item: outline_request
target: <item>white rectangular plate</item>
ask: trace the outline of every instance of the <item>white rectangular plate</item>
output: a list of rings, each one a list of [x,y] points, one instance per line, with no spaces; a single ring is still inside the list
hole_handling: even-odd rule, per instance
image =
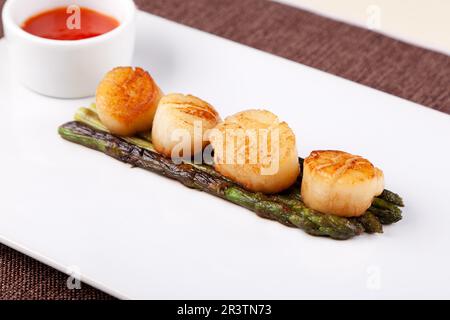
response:
[[[268,108],[288,122],[297,134],[299,151],[303,157],[316,149],[340,149],[365,156],[385,171],[388,187],[404,196],[407,204],[403,221],[386,229],[383,235],[365,235],[343,242],[309,236],[301,231],[258,218],[251,212],[206,194],[188,189],[173,181],[139,169],[134,169],[102,154],[63,140],[57,135],[57,127],[71,119],[76,109],[93,100],[56,100],[37,95],[19,86],[8,68],[5,42],[0,40],[0,129],[1,145],[0,168],[0,241],[65,272],[80,272],[84,281],[121,298],[235,298],[239,299],[326,298],[450,298],[449,255],[450,239],[449,152],[450,120],[449,116],[398,98],[244,46],[146,14],[140,13],[135,64],[149,70],[165,92],[193,93],[214,104],[223,117],[247,108]]]

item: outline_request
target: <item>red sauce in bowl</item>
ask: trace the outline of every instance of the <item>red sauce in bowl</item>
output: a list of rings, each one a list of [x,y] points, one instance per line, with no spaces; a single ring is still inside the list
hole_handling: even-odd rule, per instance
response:
[[[119,22],[114,18],[93,10],[83,7],[69,11],[67,7],[62,7],[46,11],[31,17],[23,23],[22,28],[29,33],[42,38],[57,40],[78,40],[92,38],[106,33],[111,31],[119,26]]]

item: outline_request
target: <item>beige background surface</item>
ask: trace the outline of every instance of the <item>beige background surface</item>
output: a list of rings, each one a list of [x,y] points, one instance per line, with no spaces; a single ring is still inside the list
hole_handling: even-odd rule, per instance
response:
[[[370,28],[398,39],[431,49],[450,54],[450,0],[277,0],[280,2],[296,6],[333,18],[361,26]]]

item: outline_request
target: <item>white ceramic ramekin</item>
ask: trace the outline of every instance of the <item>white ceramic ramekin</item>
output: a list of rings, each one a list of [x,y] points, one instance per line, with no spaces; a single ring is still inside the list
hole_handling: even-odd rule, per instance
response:
[[[32,90],[44,95],[61,98],[79,98],[93,95],[99,82],[106,72],[115,67],[130,65],[134,51],[135,33],[136,7],[133,0],[6,0],[2,15],[5,35],[10,55],[13,73],[24,85]],[[114,17],[120,22],[120,26],[112,31],[97,37],[74,41],[65,41],[44,39],[25,32],[21,27],[22,23],[29,17],[46,10],[70,5],[76,5],[89,8]]]

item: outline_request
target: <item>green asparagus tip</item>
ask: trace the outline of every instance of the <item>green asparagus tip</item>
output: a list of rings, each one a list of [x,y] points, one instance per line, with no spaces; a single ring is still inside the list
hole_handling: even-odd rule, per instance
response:
[[[383,233],[383,228],[382,224],[378,218],[372,213],[368,211],[362,216],[356,219],[363,225],[365,232],[372,234],[375,233]]]
[[[391,203],[395,205],[400,207],[404,207],[404,202],[402,198],[397,194],[393,192],[388,190],[384,190],[383,192],[378,198],[382,199]]]

